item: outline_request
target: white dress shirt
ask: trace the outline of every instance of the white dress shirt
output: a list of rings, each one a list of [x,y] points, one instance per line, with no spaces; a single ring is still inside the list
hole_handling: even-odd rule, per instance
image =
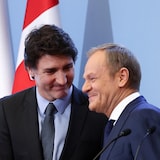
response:
[[[140,93],[138,92],[134,92],[136,93],[133,93],[125,98],[116,106],[112,112],[110,117],[108,118],[111,119],[115,120],[114,124],[115,126],[115,124],[123,111],[128,104],[135,99],[140,96]]]

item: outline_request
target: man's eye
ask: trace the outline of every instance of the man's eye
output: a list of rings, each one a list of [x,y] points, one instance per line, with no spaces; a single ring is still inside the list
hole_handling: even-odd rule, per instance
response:
[[[97,79],[95,77],[91,77],[90,80],[91,81],[93,82]]]
[[[53,69],[51,70],[46,70],[45,73],[48,74],[53,74],[57,71]]]
[[[73,68],[73,64],[68,64],[70,65],[65,66],[64,69],[65,70],[69,70]]]

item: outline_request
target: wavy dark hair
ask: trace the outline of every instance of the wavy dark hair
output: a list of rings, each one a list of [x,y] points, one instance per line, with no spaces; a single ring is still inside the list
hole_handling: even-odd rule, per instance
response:
[[[60,28],[54,25],[44,25],[37,29],[33,29],[26,38],[25,41],[25,48],[24,59],[25,67],[34,68],[38,67],[37,66],[38,61],[42,56],[46,55],[50,55],[67,56],[72,58],[75,64],[78,52],[72,40],[68,34],[66,33]]]

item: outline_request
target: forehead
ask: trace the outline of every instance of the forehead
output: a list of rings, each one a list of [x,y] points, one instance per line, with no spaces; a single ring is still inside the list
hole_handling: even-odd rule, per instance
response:
[[[58,65],[64,65],[69,63],[73,63],[73,61],[72,57],[64,56],[50,55],[45,55],[41,57],[38,62],[37,66],[55,66],[53,65],[58,66],[56,65],[60,66]]]
[[[98,73],[102,72],[102,70],[106,69],[107,64],[106,55],[105,51],[96,51],[95,53],[90,56],[86,64],[85,69],[85,75],[92,73],[93,73],[100,72]]]
[[[105,51],[99,50],[101,51],[97,51],[90,56],[86,64],[86,66],[91,66],[89,65],[93,66],[97,66],[95,65],[102,66],[106,66],[106,62],[107,60],[106,56],[107,58]]]

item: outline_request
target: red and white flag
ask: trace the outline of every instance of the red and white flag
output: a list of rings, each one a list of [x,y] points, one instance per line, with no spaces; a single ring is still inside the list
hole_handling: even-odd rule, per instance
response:
[[[30,79],[28,74],[24,66],[24,42],[26,37],[32,29],[36,28],[44,24],[54,24],[60,27],[60,18],[58,4],[59,6],[59,1],[57,0],[28,0],[27,2],[25,16],[24,20],[23,29],[20,42],[18,57],[16,67],[16,69],[12,93],[16,93],[17,92],[25,89],[35,85],[35,82],[31,80]]]
[[[5,0],[0,0],[0,53],[1,51],[0,56],[0,98],[7,95],[11,94],[12,90],[13,79],[14,75],[14,62],[12,53],[11,40],[10,34],[9,21],[8,14],[7,1]]]

